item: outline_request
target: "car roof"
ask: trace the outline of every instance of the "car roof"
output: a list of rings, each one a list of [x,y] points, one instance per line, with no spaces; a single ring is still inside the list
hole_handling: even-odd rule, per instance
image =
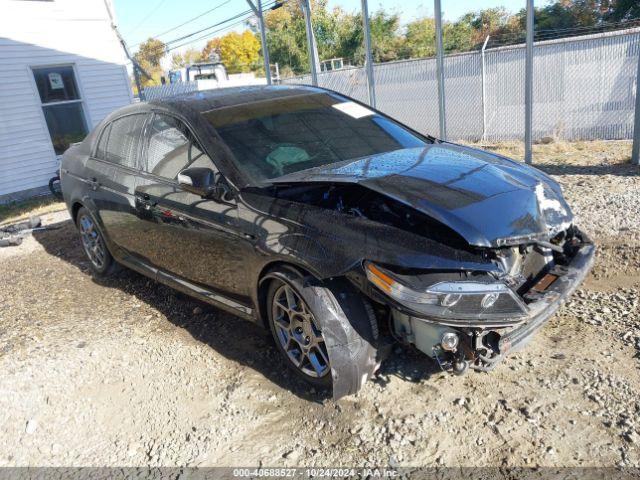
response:
[[[211,156],[213,151],[218,153],[216,165],[227,178],[238,187],[243,187],[249,185],[249,180],[242,171],[225,152],[226,146],[217,136],[205,133],[213,131],[213,127],[202,114],[208,111],[244,104],[294,96],[321,94],[337,94],[332,91],[316,87],[304,85],[269,85],[223,88],[194,92],[166,98],[136,103],[123,107],[110,114],[102,123],[105,124],[125,115],[162,111],[175,114],[184,119],[196,134],[200,133],[200,143]]]
[[[308,94],[327,93],[325,89],[303,85],[288,86],[281,85],[245,86],[215,89],[195,92],[149,101],[147,105],[165,108],[186,114],[200,113],[220,108],[266,100]]]

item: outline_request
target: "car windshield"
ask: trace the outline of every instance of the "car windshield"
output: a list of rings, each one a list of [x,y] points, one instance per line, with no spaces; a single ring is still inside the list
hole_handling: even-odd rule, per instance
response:
[[[247,175],[252,183],[258,183],[303,170],[406,148],[423,147],[426,141],[393,121],[355,102],[327,93],[313,93],[265,100],[216,109],[204,113],[205,118],[217,131],[234,155],[238,168]]]

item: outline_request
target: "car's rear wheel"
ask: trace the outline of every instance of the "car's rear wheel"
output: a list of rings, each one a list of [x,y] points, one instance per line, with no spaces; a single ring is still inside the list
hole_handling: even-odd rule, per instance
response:
[[[112,273],[116,269],[116,264],[107,247],[103,236],[94,218],[86,208],[82,207],[77,214],[76,221],[84,251],[88,258],[93,272],[100,276]]]
[[[295,285],[282,280],[273,280],[270,285],[268,297],[270,327],[278,349],[286,359],[288,366],[307,382],[319,387],[330,387],[332,382],[330,361],[324,337],[313,312],[306,303]]]

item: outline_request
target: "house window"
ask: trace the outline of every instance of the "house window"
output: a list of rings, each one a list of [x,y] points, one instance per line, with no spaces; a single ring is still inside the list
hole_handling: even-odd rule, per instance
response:
[[[73,67],[68,66],[33,68],[33,72],[42,105],[44,115],[49,131],[56,155],[61,155],[73,143],[82,141],[87,133],[87,128],[82,103],[74,73]]]

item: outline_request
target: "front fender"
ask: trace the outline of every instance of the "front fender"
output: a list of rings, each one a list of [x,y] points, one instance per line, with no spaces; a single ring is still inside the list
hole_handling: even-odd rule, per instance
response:
[[[330,362],[333,387],[333,398],[336,400],[350,394],[355,394],[374,373],[380,364],[377,345],[377,324],[372,308],[358,291],[344,279],[335,279],[321,282],[292,268],[285,271],[272,272],[266,275],[263,281],[274,278],[290,284],[299,292],[313,313],[324,338]]]

